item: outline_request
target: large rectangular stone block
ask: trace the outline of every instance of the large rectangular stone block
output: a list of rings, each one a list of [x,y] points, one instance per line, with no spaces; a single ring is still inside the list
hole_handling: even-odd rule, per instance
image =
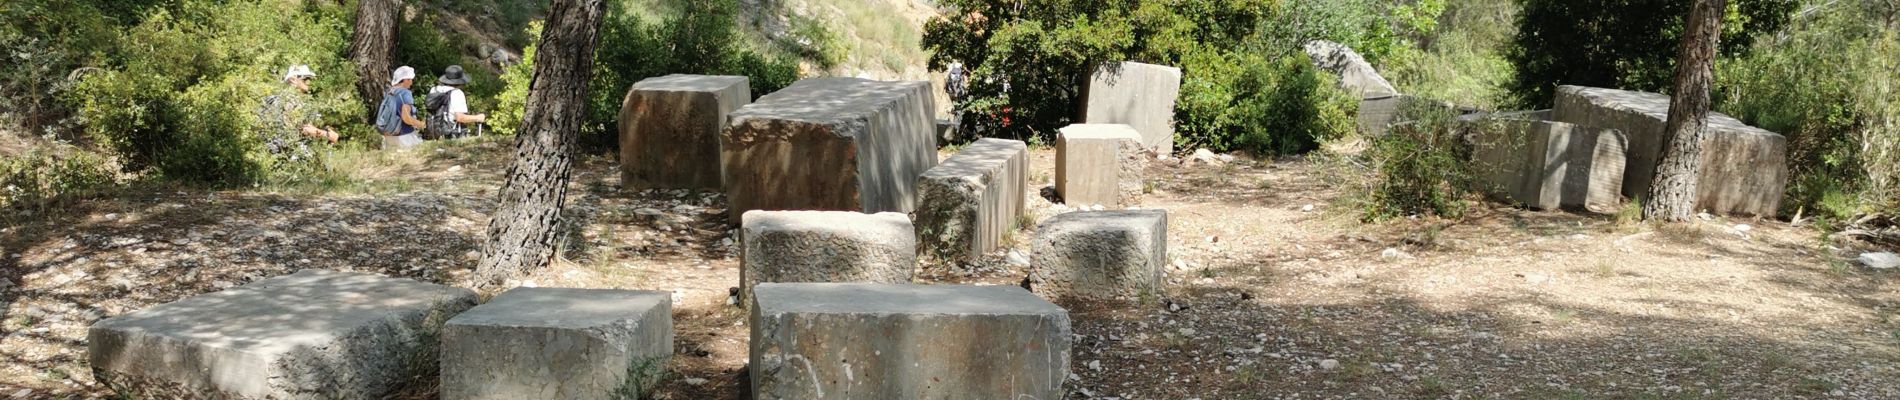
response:
[[[1172,154],[1174,140],[1173,117],[1182,75],[1179,68],[1134,62],[1103,63],[1093,72],[1085,89],[1082,121],[1091,124],[1122,124],[1131,126],[1138,132],[1146,149],[1163,154]]]
[[[848,284],[764,284],[758,287],[751,308],[750,370],[752,394],[756,399],[1060,399],[1067,394],[1061,389],[1068,374],[1072,337],[1068,312],[1015,286]]]
[[[599,289],[515,288],[449,320],[442,331],[441,399],[637,399],[649,394],[665,371],[673,350],[670,292]]]
[[[634,84],[625,96],[619,118],[621,185],[626,188],[707,189],[723,189],[720,167],[720,134],[732,112],[751,101],[748,77],[741,76],[714,76],[674,74],[646,79]]]
[[[369,274],[306,269],[290,275],[266,279],[219,292],[187,298],[97,322],[88,332],[89,363],[97,380],[123,395],[145,398],[304,399],[374,399],[395,393],[437,369],[437,336],[443,321],[475,305],[478,297],[470,290]]]
[[[731,217],[740,218],[749,210],[816,210],[908,213],[914,210],[916,177],[937,164],[933,97],[926,82],[884,82],[853,78],[808,78],[738,109],[722,134],[722,162]]]
[[[1160,293],[1167,263],[1167,215],[1165,210],[1114,210],[1110,211],[1082,211],[1060,214],[1042,223],[1037,230],[1037,236],[1032,246],[1033,258],[1030,282],[1035,293],[1051,299],[1106,300],[1126,300]]]
[[[943,163],[925,173],[919,180],[919,202],[916,218],[917,235],[926,252],[943,258],[967,260],[999,248],[1005,233],[1015,230],[1024,209],[1027,181],[1027,145],[1022,141],[986,138],[966,146]]]
[[[841,282],[908,283],[912,279],[916,264],[917,241],[912,223],[907,215],[898,213],[869,214],[833,211],[751,211],[746,213],[740,234],[741,266],[741,298],[749,297],[756,284],[768,282]]]
[[[1131,206],[1137,204],[1144,190],[1143,174],[1152,155],[1140,144],[1139,134],[1130,126],[1117,124],[1075,124],[1059,129],[1056,144],[1056,168],[1055,187],[1065,203],[1074,206],[1096,205],[1115,206]]]
[[[1472,114],[1479,111],[1473,108],[1461,106],[1448,102],[1407,95],[1394,95],[1362,99],[1356,120],[1360,131],[1370,137],[1378,137],[1388,133],[1393,125],[1429,119],[1436,114],[1459,116]]]
[[[1502,194],[1529,207],[1546,210],[1564,208],[1613,213],[1620,203],[1627,139],[1619,130],[1583,127],[1566,123],[1497,116],[1477,119],[1463,123],[1473,144],[1472,160],[1477,174],[1491,183]]]
[[[1695,207],[1715,213],[1776,217],[1788,179],[1786,139],[1782,135],[1746,125],[1728,115],[1710,112],[1708,128],[1702,142],[1702,168],[1699,174]],[[1633,198],[1647,196],[1661,152],[1670,99],[1662,94],[1575,86],[1560,86],[1557,92],[1553,120],[1579,125],[1620,130],[1628,137],[1629,143],[1622,193]]]

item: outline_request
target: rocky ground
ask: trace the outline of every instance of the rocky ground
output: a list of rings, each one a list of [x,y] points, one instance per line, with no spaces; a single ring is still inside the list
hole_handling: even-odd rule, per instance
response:
[[[1142,206],[1170,210],[1170,279],[1165,296],[1113,304],[1069,304],[1076,326],[1071,399],[1424,398],[1900,398],[1900,274],[1863,268],[1848,260],[1855,252],[1820,245],[1817,231],[1780,222],[1713,218],[1681,226],[1653,227],[1597,216],[1480,206],[1464,221],[1420,219],[1366,225],[1355,220],[1350,196],[1323,163],[1300,160],[1158,163],[1149,172],[1154,189]],[[104,398],[85,364],[85,328],[95,320],[304,268],[360,270],[465,286],[506,153],[503,143],[477,142],[423,149],[400,157],[356,186],[317,194],[293,190],[215,191],[145,187],[50,214],[5,216],[0,232],[0,398]],[[727,291],[738,282],[738,264],[720,194],[679,191],[620,192],[611,159],[588,157],[578,169],[571,197],[577,223],[557,266],[520,279],[518,285],[612,287],[673,291],[678,344],[671,377],[657,398],[744,399],[746,328]],[[1026,231],[1014,234],[1018,254],[1000,253],[975,266],[929,262],[919,272],[921,282],[1015,284],[1025,275]],[[1053,152],[1033,149],[1031,178],[1037,188],[1051,184]],[[1067,210],[1036,195],[1028,201],[1038,219]]]

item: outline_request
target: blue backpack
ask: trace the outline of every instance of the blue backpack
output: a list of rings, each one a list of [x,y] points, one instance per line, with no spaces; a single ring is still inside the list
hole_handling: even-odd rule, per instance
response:
[[[386,136],[392,136],[401,134],[403,122],[400,116],[400,110],[401,104],[396,98],[393,91],[386,91],[380,104],[376,115],[375,126],[378,131]]]

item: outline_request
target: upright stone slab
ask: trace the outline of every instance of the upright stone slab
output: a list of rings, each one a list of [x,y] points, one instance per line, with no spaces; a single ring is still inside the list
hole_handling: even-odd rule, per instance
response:
[[[1027,183],[1027,147],[1023,141],[987,138],[970,144],[938,166],[926,172],[919,180],[919,202],[916,218],[917,236],[926,253],[948,259],[967,260],[999,248],[1004,234],[1016,229],[1024,208]]]
[[[751,211],[744,215],[741,236],[741,298],[749,297],[756,284],[768,282],[840,282],[909,283],[915,270],[917,242],[912,224],[907,215],[898,213],[865,214],[854,212],[819,211]]]
[[[668,189],[719,189],[723,188],[720,167],[720,134],[732,112],[751,101],[748,77],[741,76],[715,76],[675,74],[645,79],[634,84],[625,96],[619,118],[621,183],[623,187],[633,189],[661,188]]]
[[[1067,394],[1061,388],[1068,374],[1072,335],[1068,312],[1015,286],[851,284],[764,284],[757,287],[750,314],[750,358],[751,394],[759,399],[1060,399]]]
[[[1340,86],[1357,98],[1368,99],[1392,97],[1400,94],[1391,83],[1381,76],[1371,64],[1349,47],[1339,43],[1322,40],[1314,40],[1307,43],[1302,47],[1318,68],[1330,71],[1341,78]]]
[[[1620,203],[1627,139],[1619,130],[1583,127],[1567,123],[1513,118],[1510,114],[1462,122],[1473,143],[1472,161],[1478,175],[1485,178],[1506,196],[1529,207],[1546,210],[1564,208],[1613,213]]]
[[[1082,121],[1091,124],[1122,124],[1131,126],[1138,132],[1146,149],[1163,154],[1172,154],[1174,138],[1173,115],[1182,76],[1179,68],[1134,62],[1105,63],[1095,70],[1086,89]]]
[[[1728,115],[1710,112],[1708,129],[1703,137],[1702,166],[1699,174],[1695,207],[1715,213],[1772,217],[1776,215],[1787,184],[1788,175],[1786,139],[1782,135],[1746,125]],[[1557,91],[1553,120],[1579,125],[1620,130],[1628,137],[1629,143],[1622,189],[1624,195],[1632,197],[1647,196],[1661,154],[1670,98],[1664,95],[1652,93],[1562,85]]]
[[[1066,204],[1074,206],[1102,205],[1107,206],[1131,206],[1138,203],[1144,189],[1143,173],[1152,155],[1140,145],[1138,134],[1130,126],[1115,124],[1075,124],[1059,129],[1056,144],[1055,188]]]
[[[437,335],[444,320],[475,305],[478,297],[469,290],[363,273],[305,270],[289,275],[266,279],[218,292],[196,296],[99,321],[88,332],[89,361],[96,379],[121,394],[143,398],[302,399],[380,399],[413,384],[416,376],[435,373],[437,366]]]
[[[1051,299],[1107,300],[1123,300],[1159,294],[1167,261],[1167,213],[1162,210],[1114,210],[1110,211],[1083,211],[1060,214],[1042,223],[1032,246],[1033,260],[1030,280],[1032,289],[1038,294]]]
[[[630,399],[649,394],[666,370],[673,348],[670,292],[599,289],[515,288],[448,321],[442,332],[441,398],[446,400],[467,399]]]
[[[926,81],[884,82],[853,78],[808,78],[738,109],[722,134],[722,161],[731,216],[738,219],[749,210],[816,210],[908,213],[914,210],[916,177],[937,164],[933,97]]]

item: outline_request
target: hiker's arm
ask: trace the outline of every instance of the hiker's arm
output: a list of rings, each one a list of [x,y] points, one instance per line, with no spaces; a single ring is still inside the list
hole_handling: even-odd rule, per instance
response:
[[[404,104],[400,110],[400,117],[404,123],[419,129],[425,128],[426,124],[424,121],[417,119],[413,116],[413,106]]]
[[[454,117],[457,123],[467,124],[470,123],[484,123],[486,119],[485,114],[455,113]]]

